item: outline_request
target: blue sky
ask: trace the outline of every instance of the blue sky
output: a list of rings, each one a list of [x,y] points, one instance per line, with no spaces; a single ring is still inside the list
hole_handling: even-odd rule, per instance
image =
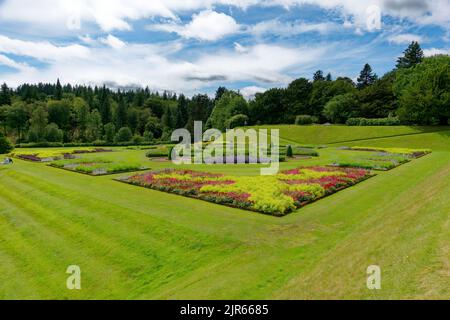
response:
[[[335,77],[344,76],[356,78],[364,63],[370,63],[377,74],[381,75],[393,68],[396,59],[413,39],[419,41],[427,55],[449,53],[450,0],[262,0],[164,0],[141,1],[137,0],[44,0],[40,1],[22,0],[0,0],[0,81],[15,87],[21,83],[54,82],[59,77],[63,83],[98,84],[106,83],[113,87],[148,86],[153,90],[170,90],[191,95],[199,92],[212,94],[219,85],[241,91],[247,97],[271,87],[283,87],[297,77],[310,77],[319,68]]]

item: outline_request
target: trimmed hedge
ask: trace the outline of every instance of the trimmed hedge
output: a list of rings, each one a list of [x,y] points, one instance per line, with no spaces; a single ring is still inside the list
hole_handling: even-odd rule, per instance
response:
[[[397,126],[401,124],[399,119],[396,117],[390,117],[386,118],[376,118],[372,119],[366,118],[351,118],[347,120],[346,125],[349,126]]]
[[[319,119],[317,117],[308,115],[298,115],[295,120],[295,124],[298,125],[305,125],[317,123],[319,122]]]
[[[102,140],[98,140],[91,143],[77,143],[73,142],[69,143],[49,142],[27,143],[22,143],[15,146],[17,148],[50,148],[59,147],[57,148],[64,147],[86,147],[99,146],[104,147],[125,146],[134,146],[138,145],[143,146],[151,146],[165,144],[174,144],[170,141],[165,141],[145,142],[137,143],[132,141],[126,142],[119,142],[115,143],[107,142]]]

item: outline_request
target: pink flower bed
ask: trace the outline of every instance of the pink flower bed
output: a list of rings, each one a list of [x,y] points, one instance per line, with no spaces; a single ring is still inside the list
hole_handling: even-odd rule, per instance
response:
[[[283,215],[310,202],[355,184],[372,176],[368,170],[349,168],[339,168],[315,166],[316,167],[306,167],[283,171],[278,176],[264,177],[240,177],[226,176],[221,174],[183,170],[168,169],[135,175],[119,181],[148,188],[196,198],[224,205],[278,215]]]

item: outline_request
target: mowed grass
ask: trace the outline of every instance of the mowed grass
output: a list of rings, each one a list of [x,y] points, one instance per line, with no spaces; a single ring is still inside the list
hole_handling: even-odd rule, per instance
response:
[[[273,125],[269,126],[256,126],[247,128],[262,129],[279,129],[281,141],[285,143],[293,143],[317,145],[336,143],[378,138],[419,134],[431,132],[450,130],[449,127],[398,126],[368,126],[322,125]]]
[[[428,148],[430,144],[437,146],[433,153],[389,171],[305,207],[283,218],[278,218],[226,207],[112,181],[112,177],[92,177],[53,168],[44,165],[17,160],[13,166],[0,168],[0,298],[17,299],[45,298],[70,299],[116,298],[123,299],[309,299],[313,298],[336,299],[373,299],[450,298],[449,225],[450,201],[450,136],[443,134],[426,133],[382,140],[381,146]],[[157,162],[146,159],[144,150],[124,150],[118,147],[113,153],[94,156],[116,158],[122,161],[140,161],[153,169],[173,166],[168,162]],[[258,174],[259,165],[204,165],[194,169],[235,174]],[[328,163],[346,151],[327,148],[320,150],[320,158],[282,163],[282,169],[304,165]],[[366,288],[366,267],[375,264],[382,268],[382,290],[371,291]],[[67,290],[65,269],[70,265],[80,265],[82,290]],[[366,145],[376,146],[377,141],[369,139]]]

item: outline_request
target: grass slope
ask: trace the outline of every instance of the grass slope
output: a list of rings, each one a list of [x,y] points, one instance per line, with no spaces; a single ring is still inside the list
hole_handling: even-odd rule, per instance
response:
[[[352,141],[378,138],[419,134],[445,130],[449,130],[449,127],[430,127],[408,126],[357,126],[355,127],[335,125],[326,126],[322,125],[311,125],[307,126],[293,125],[273,125],[269,126],[262,126],[248,127],[258,129],[280,129],[280,137],[282,141],[290,143],[310,144],[317,145]]]
[[[450,147],[445,149],[443,143],[450,145],[450,137],[432,134],[426,142],[441,147],[432,154],[375,177],[299,210],[284,218],[266,216],[115,182],[109,177],[92,177],[18,160],[9,168],[0,168],[0,298],[19,299],[44,298],[72,299],[113,298],[129,299],[218,298],[364,298],[450,298],[449,225],[450,201]],[[82,273],[82,291],[70,291],[65,288],[67,265],[80,265]],[[371,291],[366,288],[366,267],[372,264],[380,265],[382,272],[382,291]],[[257,174],[258,166],[229,166],[199,167],[200,170],[232,172],[238,174]],[[416,135],[384,139],[383,146],[417,147]],[[319,159],[284,163],[283,168],[326,162],[336,156],[332,150],[324,149]],[[149,165],[144,151],[118,152],[109,154],[121,160],[139,160]],[[169,166],[169,163],[149,162],[152,168]]]

